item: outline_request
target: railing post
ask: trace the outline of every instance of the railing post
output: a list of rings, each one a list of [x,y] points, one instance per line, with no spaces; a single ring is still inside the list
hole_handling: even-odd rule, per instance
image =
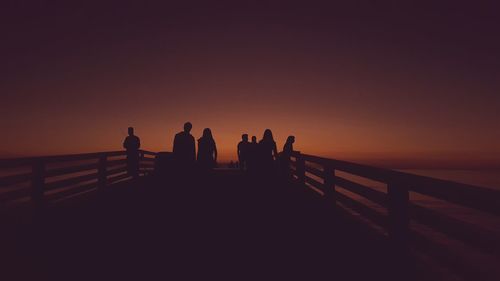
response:
[[[107,183],[107,155],[105,154],[103,154],[99,156],[98,169],[98,188],[101,190],[106,187]]]
[[[42,159],[39,159],[34,162],[32,166],[32,170],[31,193],[31,197],[33,204],[36,209],[43,207],[44,203],[44,196],[45,174],[45,165]]]
[[[300,155],[302,154],[298,154],[296,157],[296,165],[298,182],[301,184],[305,184],[305,159]]]
[[[145,155],[143,151],[141,149],[139,152],[139,159],[137,165],[138,163],[137,168],[137,176],[140,176],[141,170],[141,163],[144,162]],[[145,173],[142,174],[145,175]]]
[[[409,216],[408,212],[409,198],[409,193],[408,189],[404,186],[397,184],[393,183],[389,183],[387,187],[388,193],[388,215],[389,221],[388,230],[390,239],[394,242],[399,246],[403,246],[407,243],[408,239],[409,231]]]
[[[328,165],[324,165],[323,168],[324,175],[323,175],[325,190],[325,195],[326,199],[335,201],[335,170]]]

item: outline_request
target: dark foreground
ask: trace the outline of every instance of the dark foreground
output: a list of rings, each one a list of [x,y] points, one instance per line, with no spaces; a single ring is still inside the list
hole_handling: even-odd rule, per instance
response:
[[[336,212],[332,204],[327,204],[318,195],[304,187],[270,179],[254,180],[233,171],[218,171],[212,175],[192,177],[186,180],[144,178],[135,184],[119,184],[102,193],[89,198],[70,201],[49,208],[37,218],[27,222],[14,218],[15,223],[2,230],[2,280],[76,280],[118,280],[122,279],[147,280],[286,280],[423,280],[424,276],[416,263],[389,245],[383,237],[375,235],[340,210]]]

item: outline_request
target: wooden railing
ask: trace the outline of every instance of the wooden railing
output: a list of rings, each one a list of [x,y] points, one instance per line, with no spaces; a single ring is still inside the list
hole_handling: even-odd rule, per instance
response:
[[[13,205],[30,204],[38,207],[43,205],[47,202],[56,201],[98,190],[102,190],[107,186],[123,181],[131,180],[132,176],[127,173],[126,156],[126,151],[113,151],[111,152],[104,152],[68,155],[7,159],[0,159],[0,207]],[[144,175],[153,170],[156,153],[142,150],[139,153],[139,175]]]
[[[485,274],[483,269],[472,270],[470,261],[466,261],[468,257],[459,258],[456,253],[446,254],[451,249],[418,229],[426,229],[448,239],[459,242],[469,249],[477,250],[481,256],[498,260],[500,256],[500,233],[489,226],[464,220],[428,205],[420,204],[423,200],[415,200],[411,198],[425,198],[475,213],[479,218],[488,217],[491,221],[500,223],[500,191],[487,188],[459,183],[348,162],[297,153],[292,153],[291,166],[293,179],[321,194],[326,200],[330,200],[335,206],[359,217],[396,243],[397,248],[411,247],[435,256],[444,263],[462,272],[475,280],[481,280],[481,274]],[[378,183],[381,187],[375,188],[370,182]],[[500,224],[496,224],[496,230],[500,229]]]

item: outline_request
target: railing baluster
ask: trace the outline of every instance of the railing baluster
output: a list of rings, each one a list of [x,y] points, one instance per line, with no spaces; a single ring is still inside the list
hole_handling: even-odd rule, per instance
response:
[[[98,176],[98,188],[101,189],[105,188],[105,187],[107,184],[107,155],[105,154],[103,154],[99,156]]]
[[[404,186],[395,183],[391,183],[387,185],[388,195],[388,214],[389,222],[388,226],[389,236],[393,241],[400,245],[404,244],[408,241],[409,227],[409,216],[408,212],[409,202],[409,193],[408,189]]]
[[[45,163],[40,159],[36,159],[32,166],[31,197],[34,206],[37,210],[44,205],[44,196],[45,174]]]
[[[298,182],[305,185],[305,177],[306,179],[305,172],[305,160],[300,154],[296,156],[296,173],[297,171]]]
[[[324,187],[325,196],[328,200],[332,200],[335,201],[335,181],[334,183],[335,175],[335,170],[328,165],[323,165],[324,173],[323,179],[324,179]]]

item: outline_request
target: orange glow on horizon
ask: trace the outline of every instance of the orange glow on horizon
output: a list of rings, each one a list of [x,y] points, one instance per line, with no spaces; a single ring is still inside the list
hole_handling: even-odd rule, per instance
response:
[[[288,134],[296,136],[295,148],[305,153],[335,158],[377,162],[396,161],[457,164],[500,163],[500,131],[497,126],[500,103],[498,75],[500,41],[495,37],[497,17],[466,20],[453,14],[425,13],[425,17],[413,8],[399,12],[376,5],[330,8],[283,5],[247,5],[213,9],[200,5],[185,8],[180,1],[163,9],[123,5],[119,12],[114,5],[103,10],[102,4],[87,3],[84,9],[73,3],[59,9],[41,3],[37,6],[26,5],[10,18],[12,27],[5,33],[6,58],[4,64],[8,70],[0,86],[2,105],[0,157],[44,155],[120,150],[127,127],[133,126],[141,140],[143,149],[155,151],[171,151],[174,136],[187,120],[193,123],[193,134],[197,140],[205,127],[211,128],[218,145],[221,161],[236,160],[236,145],[244,132],[261,138],[265,128],[272,129],[280,151]]]

